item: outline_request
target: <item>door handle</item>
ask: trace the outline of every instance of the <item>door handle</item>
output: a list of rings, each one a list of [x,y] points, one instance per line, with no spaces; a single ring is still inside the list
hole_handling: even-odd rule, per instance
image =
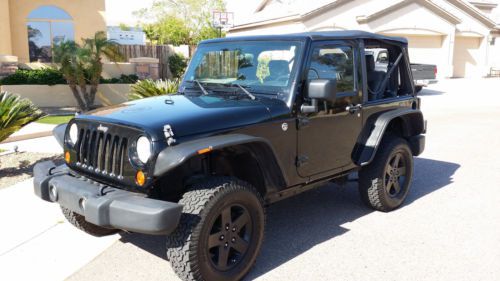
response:
[[[350,105],[346,107],[346,111],[347,111],[352,114],[353,114],[361,110],[362,109],[362,105],[360,104],[356,104],[358,105]]]

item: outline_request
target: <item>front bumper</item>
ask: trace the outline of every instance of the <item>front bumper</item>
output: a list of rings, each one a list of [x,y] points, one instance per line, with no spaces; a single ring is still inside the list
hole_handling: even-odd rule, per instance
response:
[[[429,85],[438,83],[438,80],[436,79],[426,79],[422,80],[415,80],[414,82],[416,86],[420,86],[427,87]]]
[[[90,180],[75,177],[69,173],[69,169],[64,165],[57,167],[51,160],[34,165],[34,190],[36,195],[46,201],[59,203],[60,205],[85,217],[86,221],[101,227],[126,230],[128,231],[149,234],[169,234],[177,227],[182,211],[182,205],[170,202],[146,198],[145,195],[131,192],[96,183]]]

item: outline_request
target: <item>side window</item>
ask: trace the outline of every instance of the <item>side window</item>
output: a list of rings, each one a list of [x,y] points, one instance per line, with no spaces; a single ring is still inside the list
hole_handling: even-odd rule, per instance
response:
[[[368,100],[371,101],[397,97],[411,94],[411,87],[407,88],[411,83],[406,69],[404,60],[398,60],[402,53],[402,49],[397,46],[393,46],[378,42],[368,42],[365,52],[367,82],[368,90]]]
[[[378,54],[377,59],[377,63],[387,63],[389,62],[388,58],[388,54],[386,50],[382,51]]]
[[[346,46],[323,46],[314,49],[308,73],[308,79],[337,79],[337,92],[355,92],[354,60],[353,59],[353,51],[352,47]]]

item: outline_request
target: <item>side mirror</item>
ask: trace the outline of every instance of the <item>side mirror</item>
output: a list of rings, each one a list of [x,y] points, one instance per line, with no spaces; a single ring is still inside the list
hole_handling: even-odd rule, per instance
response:
[[[305,113],[312,113],[318,111],[318,101],[325,101],[333,103],[336,99],[336,79],[315,79],[313,80],[308,80],[306,88],[307,92],[307,96],[312,100],[310,105],[302,105],[301,111]]]

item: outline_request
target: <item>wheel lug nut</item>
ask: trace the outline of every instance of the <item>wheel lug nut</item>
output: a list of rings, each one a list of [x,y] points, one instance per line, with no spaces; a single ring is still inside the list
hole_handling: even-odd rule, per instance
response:
[[[232,229],[232,232],[235,232],[236,230],[236,228],[234,226]]]
[[[231,240],[232,243],[233,241],[233,243],[237,240],[233,237]]]
[[[221,235],[220,238],[220,240],[224,240],[225,236],[224,238],[224,235]]]
[[[228,247],[228,243],[226,242],[224,245],[224,247],[228,248],[226,247]]]

